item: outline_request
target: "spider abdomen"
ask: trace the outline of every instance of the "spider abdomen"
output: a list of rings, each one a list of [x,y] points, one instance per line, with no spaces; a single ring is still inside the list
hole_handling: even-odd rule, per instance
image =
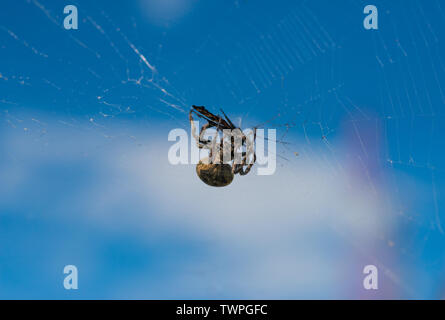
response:
[[[229,185],[233,181],[234,175],[232,172],[232,168],[230,164],[217,164],[209,163],[208,159],[203,159],[197,164],[196,169],[197,174],[202,181],[208,185],[216,187],[221,187]]]

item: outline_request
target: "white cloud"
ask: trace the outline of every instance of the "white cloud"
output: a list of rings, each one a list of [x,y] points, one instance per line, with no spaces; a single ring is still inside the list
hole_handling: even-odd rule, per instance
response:
[[[345,255],[342,251],[335,255],[336,246],[330,246],[330,241],[343,234],[365,250],[372,248],[381,230],[391,228],[391,222],[387,217],[383,200],[361,181],[356,180],[346,165],[341,172],[328,165],[322,165],[303,156],[279,166],[273,176],[256,176],[255,171],[244,177],[238,175],[230,186],[222,188],[211,188],[200,181],[196,174],[194,165],[171,165],[166,157],[170,144],[166,136],[146,136],[142,147],[127,140],[111,141],[103,138],[97,132],[91,131],[80,134],[67,134],[65,127],[51,131],[51,143],[38,153],[35,141],[23,138],[23,134],[8,136],[10,152],[21,159],[23,168],[18,171],[16,188],[27,178],[23,175],[40,163],[51,161],[88,161],[101,170],[90,187],[72,195],[73,202],[81,200],[84,210],[76,218],[109,230],[132,230],[144,234],[151,239],[157,235],[176,230],[192,235],[196,239],[204,239],[217,250],[209,262],[210,266],[224,261],[225,269],[208,271],[220,280],[200,278],[196,281],[215,281],[215,289],[222,285],[222,281],[228,286],[239,287],[240,296],[251,297],[266,291],[270,297],[291,295],[297,292],[304,293],[312,283],[315,296],[328,287],[341,286],[342,262],[337,259]],[[175,281],[188,281],[189,273],[174,275]],[[188,269],[200,269],[202,261],[191,261]],[[144,137],[143,132],[139,132],[139,137]]]

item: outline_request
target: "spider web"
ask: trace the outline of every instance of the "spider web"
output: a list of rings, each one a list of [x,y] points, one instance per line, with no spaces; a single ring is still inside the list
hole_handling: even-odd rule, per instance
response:
[[[146,27],[139,17],[110,15],[110,5],[86,2],[71,2],[79,8],[79,32],[63,30],[63,13],[56,2],[31,0],[19,3],[15,13],[30,11],[31,21],[41,29],[25,32],[4,16],[0,21],[0,55],[5,57],[0,70],[1,122],[5,131],[32,136],[38,146],[46,146],[55,127],[69,128],[75,134],[90,132],[104,137],[93,148],[98,148],[125,140],[140,146],[150,145],[140,133],[140,127],[156,126],[160,119],[174,126],[188,129],[187,114],[191,104],[205,104],[213,112],[220,108],[247,127],[265,122],[265,127],[279,129],[278,168],[296,168],[306,159],[334,179],[345,177],[351,169],[372,201],[383,203],[378,219],[386,222],[381,229],[376,228],[364,239],[358,239],[334,219],[325,222],[328,230],[358,257],[357,268],[361,268],[363,261],[377,265],[390,285],[381,297],[421,297],[442,295],[444,259],[441,255],[445,225],[443,213],[444,172],[442,151],[443,109],[445,101],[443,48],[445,8],[439,1],[378,1],[380,25],[378,31],[365,31],[362,26],[364,1],[339,1],[333,4],[322,1],[283,2],[283,9],[273,13],[264,21],[253,15],[222,31],[215,26],[199,33],[194,51],[183,61],[170,43],[180,42],[180,35],[172,29],[160,27],[149,34],[140,34]],[[254,5],[245,1],[235,1],[226,5],[227,14],[236,16],[238,12],[254,10]],[[333,26],[325,24],[335,6],[342,8],[342,14]],[[369,47],[358,49],[353,41],[358,37],[368,39]],[[54,45],[41,45],[38,40],[46,33],[53,37]],[[416,193],[416,186],[409,177],[417,178],[423,189]],[[377,75],[377,81],[366,80],[367,72]],[[362,68],[353,75],[347,64]],[[369,86],[369,92],[357,88],[357,83]],[[363,60],[354,60],[354,54],[363,54]],[[356,220],[368,221],[358,214]],[[434,289],[427,285],[438,281]],[[419,279],[411,279],[417,271]],[[174,60],[175,68],[169,67]]]

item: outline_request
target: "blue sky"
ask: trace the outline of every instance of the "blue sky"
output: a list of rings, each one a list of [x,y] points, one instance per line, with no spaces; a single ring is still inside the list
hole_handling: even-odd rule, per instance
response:
[[[0,17],[0,299],[113,299],[316,298],[329,299],[444,298],[445,167],[443,146],[445,89],[444,32],[445,6],[438,1],[373,1],[379,12],[379,30],[364,30],[363,25],[365,1],[261,1],[143,0],[126,2],[94,1],[69,2],[34,0],[4,2]],[[189,129],[188,112],[191,105],[204,105],[215,113],[221,108],[236,122],[247,128],[267,121],[266,128],[275,128],[279,137],[277,170],[273,176],[258,176],[255,170],[222,189],[210,189],[196,177],[194,165],[172,166],[167,160],[169,130],[176,128]],[[379,291],[365,291],[362,286],[364,265],[375,264],[379,270]],[[79,269],[79,290],[66,291],[63,286],[63,266],[74,263]],[[79,14],[79,30],[63,29],[63,6],[76,4]]]

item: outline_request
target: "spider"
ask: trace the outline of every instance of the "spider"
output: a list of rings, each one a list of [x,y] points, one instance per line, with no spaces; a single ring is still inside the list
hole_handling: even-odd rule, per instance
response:
[[[196,167],[197,174],[202,181],[210,186],[221,187],[229,185],[233,181],[235,174],[245,175],[249,173],[256,160],[256,156],[253,145],[256,139],[256,128],[253,129],[253,139],[241,132],[240,128],[236,127],[222,110],[224,118],[218,115],[214,115],[203,106],[197,106],[193,105],[189,114],[189,119],[191,124],[192,134],[196,141],[198,148],[210,150],[209,157],[199,161]],[[194,114],[208,122],[200,128],[199,136],[197,135],[193,117]],[[215,127],[216,131],[213,140],[207,139],[203,139],[206,130]],[[223,135],[218,143],[216,140],[220,131]]]

